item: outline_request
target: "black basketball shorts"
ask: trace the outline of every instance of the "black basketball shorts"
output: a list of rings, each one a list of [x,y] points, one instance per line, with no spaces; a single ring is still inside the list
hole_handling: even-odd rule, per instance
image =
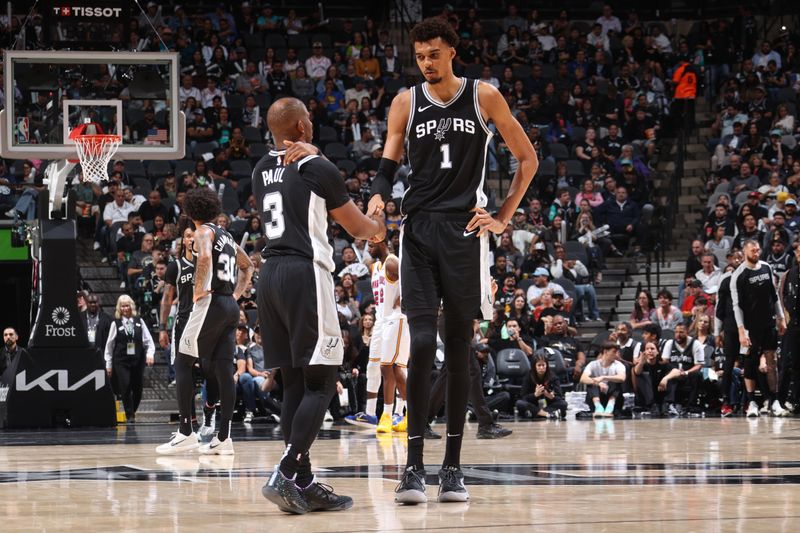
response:
[[[257,292],[259,320],[266,368],[287,367],[301,368],[307,365],[340,365],[343,360],[343,344],[335,300],[333,279],[330,272],[306,258],[285,256],[268,258],[261,267]]]
[[[239,308],[232,295],[212,294],[195,302],[191,313],[180,339],[179,352],[190,356],[199,358],[204,368],[210,368],[210,362],[219,359],[233,361],[235,354],[235,332],[239,317]]]
[[[469,320],[482,316],[490,320],[492,313],[491,284],[488,261],[489,246],[487,234],[478,239],[477,231],[469,232],[465,228],[472,217],[472,213],[454,214],[421,212],[409,216],[402,225],[400,241],[400,260],[401,300],[404,313],[410,318],[417,316],[436,316],[441,302],[448,316]]]

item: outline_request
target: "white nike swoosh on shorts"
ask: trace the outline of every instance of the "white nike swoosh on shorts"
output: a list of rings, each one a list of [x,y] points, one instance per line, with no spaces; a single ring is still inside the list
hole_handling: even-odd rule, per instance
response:
[[[478,230],[474,230],[470,232],[464,231],[463,234],[464,237],[468,237],[476,233],[477,231]]]

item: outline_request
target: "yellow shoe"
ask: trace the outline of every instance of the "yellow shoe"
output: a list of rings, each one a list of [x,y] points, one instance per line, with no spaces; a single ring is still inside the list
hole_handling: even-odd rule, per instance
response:
[[[387,413],[383,413],[377,426],[376,433],[392,433],[392,420],[391,416]]]
[[[392,426],[392,431],[397,432],[406,433],[407,431],[407,418],[405,417],[401,417],[401,419],[396,423]]]

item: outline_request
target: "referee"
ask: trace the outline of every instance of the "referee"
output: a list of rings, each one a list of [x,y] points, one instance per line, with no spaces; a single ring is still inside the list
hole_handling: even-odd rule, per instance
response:
[[[771,412],[775,416],[784,416],[786,413],[777,400],[777,370],[775,357],[778,335],[784,335],[786,328],[783,310],[774,281],[772,269],[769,265],[759,259],[761,251],[759,242],[749,239],[743,245],[744,261],[732,274],[730,283],[731,299],[738,332],[739,342],[744,359],[744,376],[748,402],[747,417],[758,417],[759,413],[754,394],[758,372],[767,373],[768,391],[762,391],[767,395]]]

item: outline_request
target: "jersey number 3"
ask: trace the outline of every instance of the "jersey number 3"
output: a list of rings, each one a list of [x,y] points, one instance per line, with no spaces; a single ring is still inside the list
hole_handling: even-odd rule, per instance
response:
[[[271,221],[265,225],[265,231],[267,238],[271,240],[280,238],[283,234],[285,230],[285,224],[283,214],[283,200],[280,192],[274,192],[265,195],[263,199],[263,213],[271,213]]]

